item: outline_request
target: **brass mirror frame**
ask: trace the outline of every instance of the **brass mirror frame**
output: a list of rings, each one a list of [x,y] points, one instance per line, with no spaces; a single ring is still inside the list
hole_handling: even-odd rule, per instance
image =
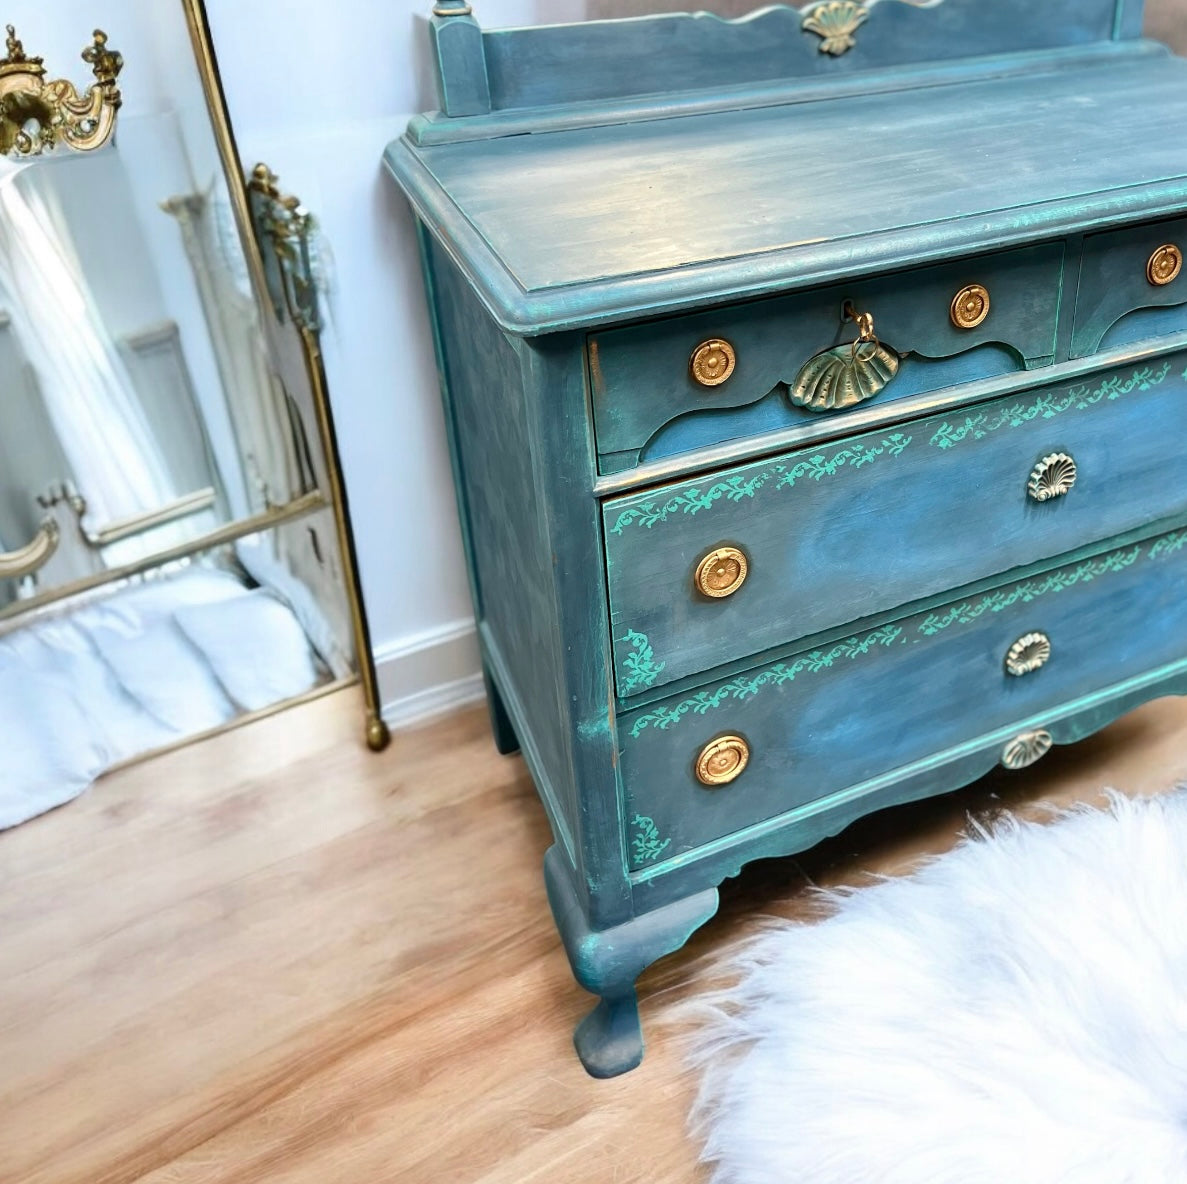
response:
[[[287,332],[297,336],[316,412],[318,435],[325,462],[337,540],[344,566],[358,673],[366,709],[366,742],[371,751],[380,752],[390,743],[390,733],[383,717],[366,613],[362,597],[357,554],[349,522],[349,509],[316,319],[283,323],[277,317],[271,333]],[[261,315],[265,317],[273,305],[266,276],[264,249],[254,230],[248,183],[234,135],[203,0],[180,0],[186,19],[216,143],[228,185],[229,196]]]

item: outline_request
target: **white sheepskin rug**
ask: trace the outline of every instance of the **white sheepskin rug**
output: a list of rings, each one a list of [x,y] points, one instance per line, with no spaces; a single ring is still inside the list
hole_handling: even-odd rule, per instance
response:
[[[1187,1183],[1187,793],[1137,801],[1114,795],[1107,811],[1079,809],[1048,825],[1008,822],[972,838],[911,876],[825,897],[832,915],[817,924],[774,922],[730,959],[726,970],[737,985],[710,999],[693,1036],[696,1061],[705,1077],[693,1120],[716,1184],[1178,1184]]]

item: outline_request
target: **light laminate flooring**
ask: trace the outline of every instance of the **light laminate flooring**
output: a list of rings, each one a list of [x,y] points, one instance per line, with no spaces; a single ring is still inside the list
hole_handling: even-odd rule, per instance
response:
[[[807,885],[855,884],[871,872],[896,873],[953,845],[969,813],[983,818],[1006,806],[1034,816],[1050,805],[1095,799],[1107,784],[1132,793],[1162,791],[1187,774],[1187,700],[1157,702],[1023,774],[998,774],[959,794],[874,816],[804,857],[758,865],[724,887],[722,912],[683,951],[650,970],[641,985],[649,1054],[637,1072],[609,1083],[586,1078],[570,1049],[571,1029],[591,1002],[573,983],[550,920],[539,868],[550,836],[521,761],[495,755],[481,708],[402,735],[379,757],[361,747],[358,693],[350,689],[112,775],[81,800],[0,836],[0,1177],[7,1184],[381,1184],[694,1184],[703,1178],[683,1125],[692,1085],[682,1071],[675,1033],[662,1027],[674,1004],[711,979],[713,954],[763,912],[809,916]]]

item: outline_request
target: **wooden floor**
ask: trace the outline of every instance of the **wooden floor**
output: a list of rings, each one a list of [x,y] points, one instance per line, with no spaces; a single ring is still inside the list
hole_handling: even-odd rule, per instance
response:
[[[549,919],[539,868],[549,838],[520,760],[497,757],[478,709],[398,739],[378,758],[360,747],[357,692],[348,691],[122,772],[100,783],[89,796],[0,837],[0,1179],[15,1184],[252,1182],[470,1184],[688,1184],[701,1178],[683,1128],[690,1087],[664,1016],[712,972],[712,953],[762,911],[805,914],[804,884],[855,884],[870,871],[897,872],[952,844],[967,815],[1094,799],[1103,785],[1141,793],[1163,790],[1187,772],[1187,701],[1156,703],[1073,750],[1056,752],[1028,774],[995,777],[955,796],[874,817],[803,858],[762,865],[725,887],[720,918],[645,978],[643,1011],[651,1048],[641,1070],[611,1083],[587,1079],[570,1051],[570,1029],[589,1003],[572,982]]]

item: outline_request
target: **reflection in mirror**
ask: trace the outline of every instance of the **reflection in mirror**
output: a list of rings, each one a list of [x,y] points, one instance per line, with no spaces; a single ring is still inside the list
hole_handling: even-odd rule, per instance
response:
[[[286,389],[269,360],[249,257],[245,253],[181,4],[108,0],[100,14],[67,0],[48,15],[41,0],[9,2],[23,44],[20,66],[43,54],[49,76],[70,64],[59,46],[86,39],[99,16],[123,55],[115,135],[96,151],[78,152],[50,137],[41,156],[11,150],[0,161],[0,718],[17,741],[0,784],[0,826],[12,825],[73,797],[111,766],[351,676],[354,662],[349,594],[309,392]],[[11,43],[0,76],[17,69]]]

